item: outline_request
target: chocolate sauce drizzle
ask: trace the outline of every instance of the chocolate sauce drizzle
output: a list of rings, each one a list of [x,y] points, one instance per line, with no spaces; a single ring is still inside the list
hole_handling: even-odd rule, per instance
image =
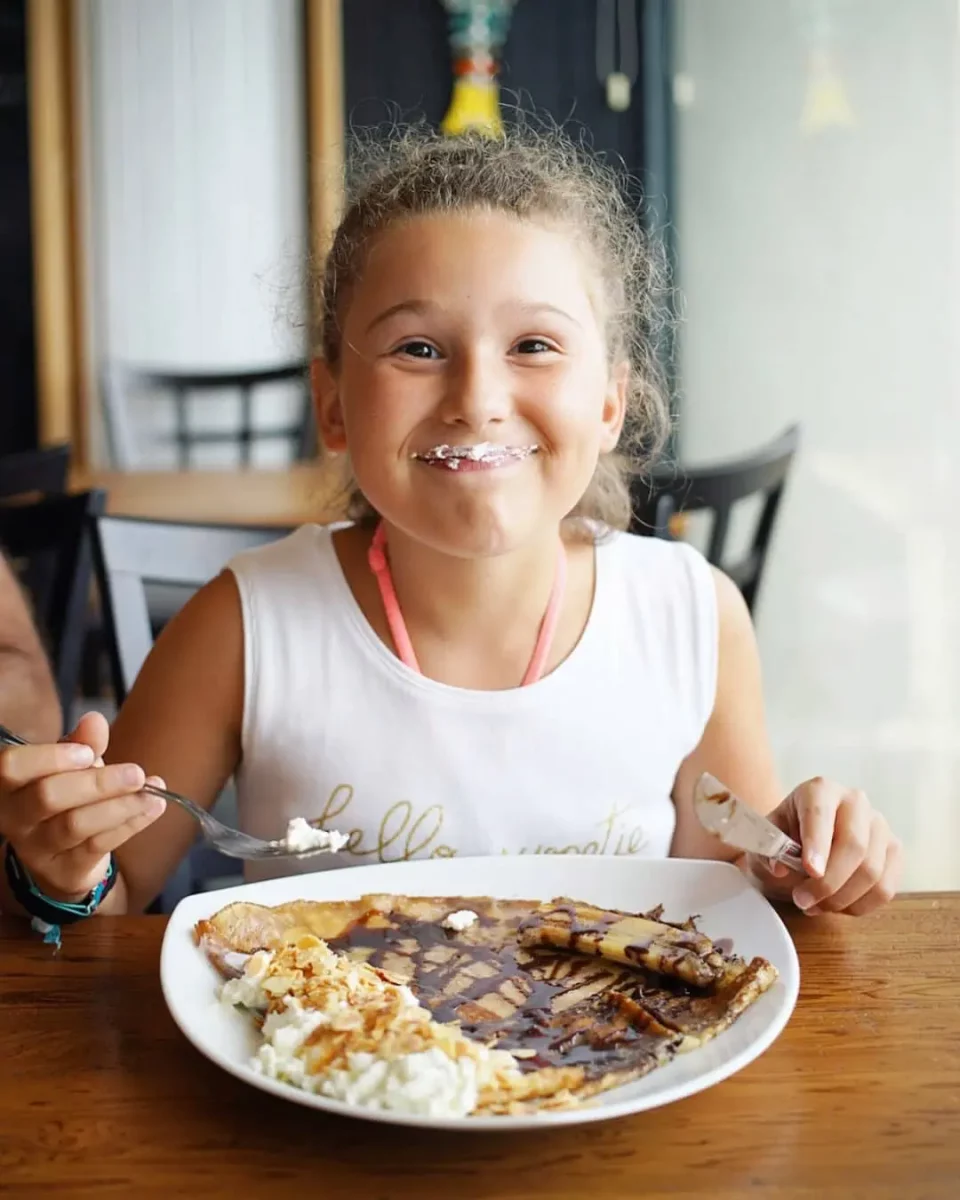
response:
[[[636,1075],[657,1065],[672,1053],[679,1039],[647,1030],[636,1013],[628,1014],[616,1000],[622,983],[636,995],[638,971],[561,950],[521,948],[516,941],[524,914],[499,915],[477,900],[463,903],[478,912],[478,923],[461,932],[446,931],[439,922],[420,920],[399,912],[367,914],[329,944],[332,949],[362,960],[407,983],[438,1022],[459,1022],[464,1034],[497,1048],[521,1052],[519,1067],[526,1071],[547,1067],[584,1067],[587,1079],[625,1069]],[[575,908],[564,907],[578,944],[603,937],[603,925],[579,925]]]

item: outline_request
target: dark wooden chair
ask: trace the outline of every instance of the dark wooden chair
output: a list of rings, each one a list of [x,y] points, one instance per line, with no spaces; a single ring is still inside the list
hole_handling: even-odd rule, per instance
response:
[[[69,445],[64,444],[37,450],[26,451],[0,456],[0,501],[28,495],[45,496],[62,495],[67,489],[70,449]]]
[[[63,711],[65,725],[69,724],[77,691],[88,624],[88,604],[92,579],[91,521],[104,511],[106,494],[99,490],[69,495],[51,496],[32,503],[0,505],[0,547],[11,560],[15,571],[31,599],[35,617],[46,642]]]
[[[709,509],[712,519],[706,555],[710,562],[726,571],[742,591],[749,608],[754,611],[779,507],[800,438],[799,426],[793,425],[772,442],[747,457],[687,471],[661,468],[654,472],[652,480],[635,481],[632,491],[634,517],[631,532],[667,538],[673,537],[678,520],[687,514]],[[760,503],[759,514],[746,554],[731,559],[728,546],[731,519],[736,504],[755,497]]]
[[[36,499],[46,496],[58,496],[67,492],[70,455],[70,445],[63,444],[44,449],[28,451],[0,457],[0,505],[17,502],[25,497]],[[94,696],[100,692],[101,670],[99,616],[94,604],[89,607],[80,670],[80,687],[85,695]],[[65,720],[70,724],[69,715],[65,713]]]
[[[288,442],[294,459],[309,459],[316,455],[316,440],[306,363],[298,362],[262,370],[234,372],[175,372],[147,370],[120,363],[105,364],[101,382],[107,440],[114,465],[127,471],[141,465],[131,412],[133,397],[148,395],[156,402],[172,404],[174,430],[169,439],[176,448],[176,465],[182,469],[195,465],[195,449],[202,446],[238,446],[240,465],[251,465],[253,444],[272,442]],[[255,398],[262,388],[279,384],[296,384],[299,392],[296,415],[291,422],[260,427],[254,420]],[[191,402],[198,397],[208,401],[233,396],[237,403],[237,421],[227,428],[196,427],[191,420]]]
[[[242,551],[272,542],[290,532],[285,529],[172,523],[132,518],[101,516],[94,522],[93,537],[94,568],[100,593],[111,678],[118,706],[123,702],[153,644],[156,629],[151,620],[148,588],[151,583],[182,590],[182,602],[217,574],[229,559]],[[152,907],[158,911],[169,911],[184,896],[198,890],[205,880],[238,876],[238,861],[224,856],[198,838],[190,854]]]

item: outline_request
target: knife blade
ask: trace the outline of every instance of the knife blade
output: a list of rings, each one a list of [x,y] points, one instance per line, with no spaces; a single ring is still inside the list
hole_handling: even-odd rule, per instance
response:
[[[807,874],[802,861],[802,847],[762,815],[739,798],[709,773],[702,773],[694,788],[694,809],[701,825],[729,847],[781,862],[793,871]]]

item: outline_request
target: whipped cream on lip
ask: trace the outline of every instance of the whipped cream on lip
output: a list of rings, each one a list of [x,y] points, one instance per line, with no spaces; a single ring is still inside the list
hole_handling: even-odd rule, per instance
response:
[[[494,467],[524,460],[537,452],[540,448],[537,444],[521,445],[508,445],[489,442],[484,442],[472,445],[457,445],[441,444],[420,452],[415,452],[411,457],[415,460],[457,472],[464,464]]]

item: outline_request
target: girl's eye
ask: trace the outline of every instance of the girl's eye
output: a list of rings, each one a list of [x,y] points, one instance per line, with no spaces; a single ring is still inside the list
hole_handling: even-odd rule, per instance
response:
[[[553,345],[541,338],[526,338],[517,343],[516,350],[518,353],[526,355],[531,354],[535,355],[553,351],[555,349]]]
[[[438,352],[435,347],[424,341],[416,340],[405,343],[398,348],[398,352],[407,356],[424,360],[429,360],[439,357]]]

